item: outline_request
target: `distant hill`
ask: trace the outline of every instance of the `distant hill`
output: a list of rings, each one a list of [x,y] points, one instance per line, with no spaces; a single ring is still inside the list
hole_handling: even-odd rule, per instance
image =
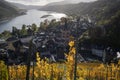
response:
[[[113,15],[120,10],[120,4],[119,6],[120,0],[98,0],[98,1],[87,3],[70,4],[60,5],[46,6],[42,7],[40,10],[54,11],[61,12],[65,13],[69,15],[84,15],[88,14],[90,16],[94,17],[94,18],[99,20],[103,19],[107,19],[111,17]]]
[[[13,6],[7,2],[3,1],[5,0],[0,0],[0,19],[1,19],[12,16],[18,14],[18,8],[14,6]]]
[[[46,6],[49,6],[60,5],[72,4],[76,4],[82,2],[86,2],[95,1],[97,0],[66,0],[59,2],[55,2],[47,4]]]
[[[18,14],[19,14],[19,9],[16,7],[7,2],[3,0],[0,0],[0,20],[8,17],[14,16]]]
[[[65,0],[66,1],[56,2],[50,3],[44,6],[48,7],[46,6],[48,6],[61,5],[71,4],[73,4],[69,2]]]
[[[26,5],[18,3],[10,3],[13,5],[21,9],[28,9],[26,10],[31,9],[38,9],[42,7],[40,6],[36,6],[30,5]]]

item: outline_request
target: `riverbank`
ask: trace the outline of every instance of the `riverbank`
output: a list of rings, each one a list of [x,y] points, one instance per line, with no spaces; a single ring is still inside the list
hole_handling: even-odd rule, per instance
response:
[[[61,17],[65,17],[66,15],[64,13],[60,13],[45,11],[40,11],[36,9],[30,9],[32,10],[28,10],[26,13],[26,15],[17,16],[13,16],[12,19],[10,17],[9,19],[7,18],[1,21],[5,23],[1,23],[0,26],[0,33],[1,33],[6,30],[8,31],[12,31],[12,27],[14,26],[18,29],[21,29],[23,24],[28,25],[32,25],[34,23],[39,27],[41,22],[45,22],[43,21],[46,20],[46,19],[50,21],[51,20],[53,19],[60,20]],[[46,15],[53,15],[45,18],[40,18],[43,16]],[[6,22],[7,21],[9,22]]]
[[[0,24],[7,22],[14,18],[18,16],[25,15],[27,11],[28,10],[21,10],[17,13],[19,14],[15,14],[8,17],[0,18]]]

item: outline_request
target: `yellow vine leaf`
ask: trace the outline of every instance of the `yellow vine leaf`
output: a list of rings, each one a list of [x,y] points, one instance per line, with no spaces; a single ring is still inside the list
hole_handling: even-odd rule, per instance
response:
[[[75,45],[74,41],[70,41],[69,44],[70,47],[73,47]]]

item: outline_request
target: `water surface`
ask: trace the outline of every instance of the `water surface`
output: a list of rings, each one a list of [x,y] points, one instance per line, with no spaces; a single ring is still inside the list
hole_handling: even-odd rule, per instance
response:
[[[18,28],[18,29],[22,29],[21,28],[23,24],[28,25],[30,25],[34,23],[38,26],[40,25],[40,22],[42,22],[46,19],[50,20],[53,19],[57,19],[58,20],[62,17],[66,17],[66,15],[62,13],[59,13],[47,11],[32,10],[28,10],[26,14],[27,15],[22,15],[14,18],[6,22],[0,24],[0,33],[4,31],[5,30],[7,30],[12,31],[12,27],[14,26]],[[50,16],[46,18],[40,18],[44,15],[53,15],[51,16]]]

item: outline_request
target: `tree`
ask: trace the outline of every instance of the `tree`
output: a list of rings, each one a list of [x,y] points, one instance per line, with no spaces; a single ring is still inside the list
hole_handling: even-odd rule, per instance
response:
[[[13,36],[17,36],[18,34],[18,29],[17,28],[13,26],[12,29],[12,34]]]
[[[33,32],[36,32],[37,30],[37,25],[36,24],[32,24],[32,27],[31,28]]]
[[[28,27],[27,31],[28,35],[32,35],[33,33],[33,32],[30,25],[28,26],[26,27]]]
[[[26,25],[23,25],[21,30],[20,33],[22,35],[27,35]]]
[[[9,31],[5,31],[1,34],[4,38],[8,39],[7,38],[11,37],[11,32]]]
[[[48,28],[49,22],[47,19],[43,22],[41,22],[39,30],[42,29],[42,30],[46,30],[47,26]]]
[[[120,25],[119,27],[120,23],[119,20],[120,22],[120,10],[116,15],[112,17],[109,23],[106,27],[107,27],[107,32],[106,37],[108,37],[107,43],[108,42],[110,42],[108,43],[112,45],[110,46],[119,47],[120,47]]]
[[[49,27],[57,26],[56,25],[56,19],[52,19],[49,25]]]

